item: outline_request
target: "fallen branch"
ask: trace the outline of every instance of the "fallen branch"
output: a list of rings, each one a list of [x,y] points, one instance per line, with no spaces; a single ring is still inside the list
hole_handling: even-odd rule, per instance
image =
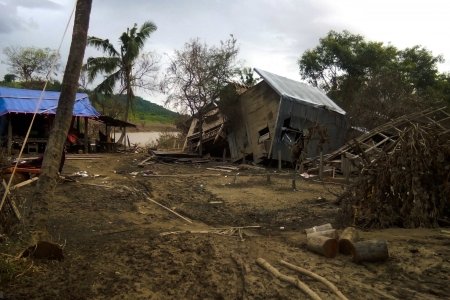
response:
[[[317,300],[321,300],[320,296],[312,290],[309,287],[309,286],[304,283],[297,278],[292,277],[285,275],[281,273],[275,268],[262,258],[258,258],[256,261],[258,265],[259,265],[263,268],[269,272],[274,276],[279,279],[290,283],[300,289],[312,299]]]
[[[188,222],[189,223],[193,223],[192,220],[189,219],[183,216],[171,209],[152,199],[148,197],[146,197],[147,199],[148,200],[152,202],[165,209],[174,214],[180,218]]]
[[[229,235],[233,235],[237,232],[241,240],[243,240],[242,231],[242,229],[255,228],[261,228],[261,226],[243,226],[241,227],[236,227],[214,228],[210,228],[203,230],[190,230],[178,231],[166,232],[160,233],[160,236],[174,235],[181,234],[206,234],[213,233],[211,234]]]
[[[342,300],[348,300],[348,298],[340,292],[338,288],[331,282],[325,278],[313,272],[295,265],[289,263],[283,260],[280,260],[280,263],[285,266],[302,274],[306,275],[315,279],[321,282],[325,285]]]

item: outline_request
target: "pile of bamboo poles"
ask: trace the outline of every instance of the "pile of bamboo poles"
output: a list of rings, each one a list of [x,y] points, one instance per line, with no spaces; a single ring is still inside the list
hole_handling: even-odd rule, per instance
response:
[[[394,147],[387,150],[380,151],[376,158],[367,162],[361,166],[360,177],[340,198],[341,210],[340,220],[343,225],[356,225],[367,228],[382,228],[397,226],[410,228],[421,227],[436,227],[440,221],[445,222],[450,219],[450,144],[448,132],[438,125],[425,127],[417,124],[411,124],[411,126],[401,131]]]

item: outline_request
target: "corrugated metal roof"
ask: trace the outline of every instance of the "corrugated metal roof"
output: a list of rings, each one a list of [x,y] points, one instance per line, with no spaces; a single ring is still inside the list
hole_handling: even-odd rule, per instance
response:
[[[263,80],[273,88],[280,96],[287,97],[312,106],[319,107],[323,107],[327,109],[332,110],[340,114],[344,115],[347,113],[335,103],[327,96],[316,88],[300,82],[277,75],[260,69],[253,69],[261,76]]]

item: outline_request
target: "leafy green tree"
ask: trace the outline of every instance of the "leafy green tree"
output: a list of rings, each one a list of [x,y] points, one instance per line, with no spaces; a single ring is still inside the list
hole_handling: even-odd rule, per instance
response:
[[[4,77],[4,82],[7,83],[11,83],[15,81],[17,79],[17,75],[11,74],[5,74]]]
[[[215,46],[209,46],[198,39],[194,39],[184,45],[184,49],[175,51],[175,55],[167,71],[165,82],[165,86],[170,93],[166,101],[166,105],[172,105],[176,108],[180,108],[182,112],[187,112],[192,116],[196,116],[199,121],[200,134],[199,153],[202,156],[202,151],[203,131],[202,127],[207,107],[217,100],[218,100],[222,90],[228,83],[239,72],[235,65],[235,61],[239,50],[236,44],[236,40],[232,35],[228,40],[222,41],[219,47]]]
[[[249,87],[254,85],[258,82],[259,78],[255,77],[252,68],[248,67],[241,68],[238,72],[240,83],[246,86],[250,86]]]
[[[142,51],[147,40],[150,36],[157,28],[153,22],[147,21],[139,28],[135,24],[120,36],[119,41],[120,46],[117,50],[112,43],[107,39],[103,39],[96,37],[88,37],[88,44],[104,52],[107,56],[99,57],[92,57],[88,58],[86,66],[89,81],[92,82],[99,74],[104,74],[105,78],[94,90],[94,92],[109,95],[113,95],[117,85],[119,94],[127,93],[127,102],[123,119],[128,122],[129,114],[134,96],[134,90],[137,86],[145,88],[145,86],[139,84],[139,80],[143,76],[135,77],[139,73],[136,66],[142,56]],[[124,130],[121,139],[125,136]]]
[[[380,42],[366,41],[363,36],[353,34],[347,31],[340,32],[330,31],[326,36],[320,39],[318,46],[305,52],[299,60],[300,74],[311,84],[324,90],[327,94],[347,111],[352,125],[370,128],[385,122],[390,118],[431,105],[438,105],[445,97],[444,90],[447,82],[438,73],[437,64],[443,61],[442,56],[433,56],[431,52],[420,46],[400,50],[391,45],[385,45]]]
[[[15,47],[12,46],[3,48],[3,52],[6,57],[6,62],[2,62],[10,66],[9,70],[12,74],[16,75],[25,81],[30,81],[34,79],[44,79],[46,76],[55,75],[50,73],[53,63],[55,65],[53,70],[57,71],[59,67],[59,61],[60,57],[57,52],[48,48],[40,49],[42,48],[28,47]]]

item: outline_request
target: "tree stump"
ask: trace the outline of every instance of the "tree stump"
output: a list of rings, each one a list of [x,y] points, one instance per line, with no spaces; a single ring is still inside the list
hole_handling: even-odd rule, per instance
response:
[[[336,256],[338,248],[338,243],[336,239],[320,235],[316,235],[318,236],[309,236],[307,239],[307,248],[311,251],[322,255],[328,258],[332,258]]]
[[[331,224],[329,223],[318,226],[316,226],[309,228],[305,229],[306,234],[309,234],[315,232],[327,230],[333,229]]]
[[[357,242],[353,244],[353,249],[352,253],[353,257],[353,261],[357,263],[365,261],[368,262],[373,262],[384,261],[388,259],[389,257],[387,242],[384,240],[369,240]]]
[[[336,230],[334,229],[328,229],[330,230],[326,230],[314,232],[307,234],[307,238],[314,236],[323,236],[335,239],[338,239],[338,235]]]
[[[356,228],[352,227],[348,227],[344,229],[344,231],[340,234],[338,245],[339,243],[339,252],[346,255],[350,255],[352,252],[354,247],[354,243],[356,243],[359,239],[359,234]]]

